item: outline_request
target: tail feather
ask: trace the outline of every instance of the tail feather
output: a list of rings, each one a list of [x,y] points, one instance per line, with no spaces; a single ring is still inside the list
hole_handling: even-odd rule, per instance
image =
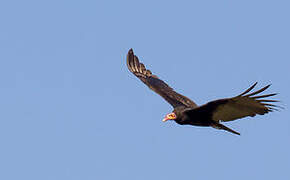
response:
[[[212,127],[218,129],[222,129],[235,134],[240,135],[240,133],[233,130],[223,125],[218,123],[214,123],[213,125],[212,123]]]

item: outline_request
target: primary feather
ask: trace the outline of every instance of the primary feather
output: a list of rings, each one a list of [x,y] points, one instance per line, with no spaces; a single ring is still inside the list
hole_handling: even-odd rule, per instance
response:
[[[152,74],[150,70],[147,70],[143,64],[139,62],[138,57],[134,55],[133,51],[134,50],[130,49],[127,56],[127,63],[128,69],[144,83],[151,89],[157,93],[164,98],[167,102],[171,104],[174,108],[179,106],[192,107],[197,107],[197,105],[192,101],[188,98],[176,92],[169,86],[155,75]]]
[[[274,100],[262,99],[258,99],[277,95],[275,94],[269,94],[261,96],[253,96],[260,93],[264,91],[270,87],[270,85],[267,86],[259,90],[249,94],[246,93],[250,92],[257,84],[256,82],[254,85],[241,94],[235,97],[226,99],[226,103],[217,103],[221,100],[216,100],[217,104],[216,108],[213,113],[212,119],[215,121],[224,121],[224,122],[238,119],[249,116],[253,117],[254,116],[258,114],[263,115],[274,110],[275,110],[276,105],[267,103],[264,102],[278,102]]]

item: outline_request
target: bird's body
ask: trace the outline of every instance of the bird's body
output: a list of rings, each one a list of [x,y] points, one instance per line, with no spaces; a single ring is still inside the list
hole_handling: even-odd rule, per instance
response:
[[[209,102],[201,106],[199,106],[192,101],[188,98],[176,92],[163,81],[158,78],[157,76],[152,74],[150,70],[146,69],[144,65],[140,63],[137,56],[135,56],[132,49],[130,49],[127,56],[127,65],[129,70],[151,89],[163,97],[166,101],[172,105],[174,109],[172,113],[168,114],[163,121],[172,120],[181,125],[207,126],[212,127],[217,129],[221,129],[240,135],[239,133],[219,123],[222,121],[230,121],[249,116],[254,116],[257,114],[263,115],[264,114],[275,110],[276,105],[270,104],[272,102],[278,102],[275,100],[268,100],[262,98],[273,96],[277,94],[270,94],[258,96],[254,96],[260,93],[267,89],[270,85],[252,93],[248,93],[256,86],[256,83],[239,95],[234,97],[230,98],[221,99]]]
[[[211,122],[210,118],[211,116],[210,114],[197,107],[198,108],[183,108],[179,107],[181,108],[175,108],[173,111],[173,113],[175,113],[177,117],[176,116],[175,122],[181,125],[186,125],[203,126],[210,126]]]

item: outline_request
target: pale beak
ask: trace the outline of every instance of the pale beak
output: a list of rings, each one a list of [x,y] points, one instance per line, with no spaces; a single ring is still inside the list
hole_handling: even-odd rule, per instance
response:
[[[169,120],[170,120],[170,119],[166,117],[161,121],[165,122]]]

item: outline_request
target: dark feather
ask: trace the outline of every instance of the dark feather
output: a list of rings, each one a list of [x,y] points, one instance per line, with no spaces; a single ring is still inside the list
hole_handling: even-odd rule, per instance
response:
[[[218,106],[213,114],[213,119],[216,121],[230,121],[234,120],[248,116],[254,116],[258,114],[262,115],[269,112],[273,110],[277,110],[278,109],[272,107],[279,107],[279,106],[272,104],[269,103],[272,102],[278,102],[275,100],[261,99],[264,98],[274,96],[276,95],[276,93],[258,96],[252,96],[258,94],[264,91],[270,87],[270,85],[268,85],[252,93],[248,94],[257,84],[256,82],[254,85],[253,85],[243,93],[240,95],[233,98],[229,98],[229,99],[228,103],[220,106]],[[264,102],[270,102],[268,103],[262,103]]]
[[[255,83],[249,88],[245,91],[239,95],[237,96],[241,96],[251,91],[257,84],[257,82]]]
[[[263,88],[250,94],[249,94],[245,96],[250,97],[251,96],[262,92],[269,88],[271,85],[268,85]],[[256,82],[256,84],[257,84],[257,83]]]
[[[193,108],[198,106],[192,101],[188,98],[176,92],[163,81],[157,77],[158,76],[152,74],[150,70],[147,70],[145,66],[141,63],[139,61],[137,56],[135,56],[132,49],[130,49],[127,56],[127,63],[128,69],[144,83],[151,89],[157,93],[161,96],[169,103],[175,108],[179,106],[189,107]]]
[[[205,111],[210,114],[212,119],[217,122],[222,121],[230,121],[238,119],[249,116],[253,117],[258,114],[262,115],[281,107],[270,103],[273,102],[279,102],[275,100],[263,99],[262,98],[273,96],[276,95],[275,93],[266,95],[256,96],[252,96],[262,92],[271,86],[269,85],[263,88],[252,93],[248,94],[257,84],[256,83],[239,95],[232,98],[229,98],[212,101],[206,104],[201,106],[194,110],[196,113],[200,108],[200,113]],[[192,109],[188,111],[193,111]]]

